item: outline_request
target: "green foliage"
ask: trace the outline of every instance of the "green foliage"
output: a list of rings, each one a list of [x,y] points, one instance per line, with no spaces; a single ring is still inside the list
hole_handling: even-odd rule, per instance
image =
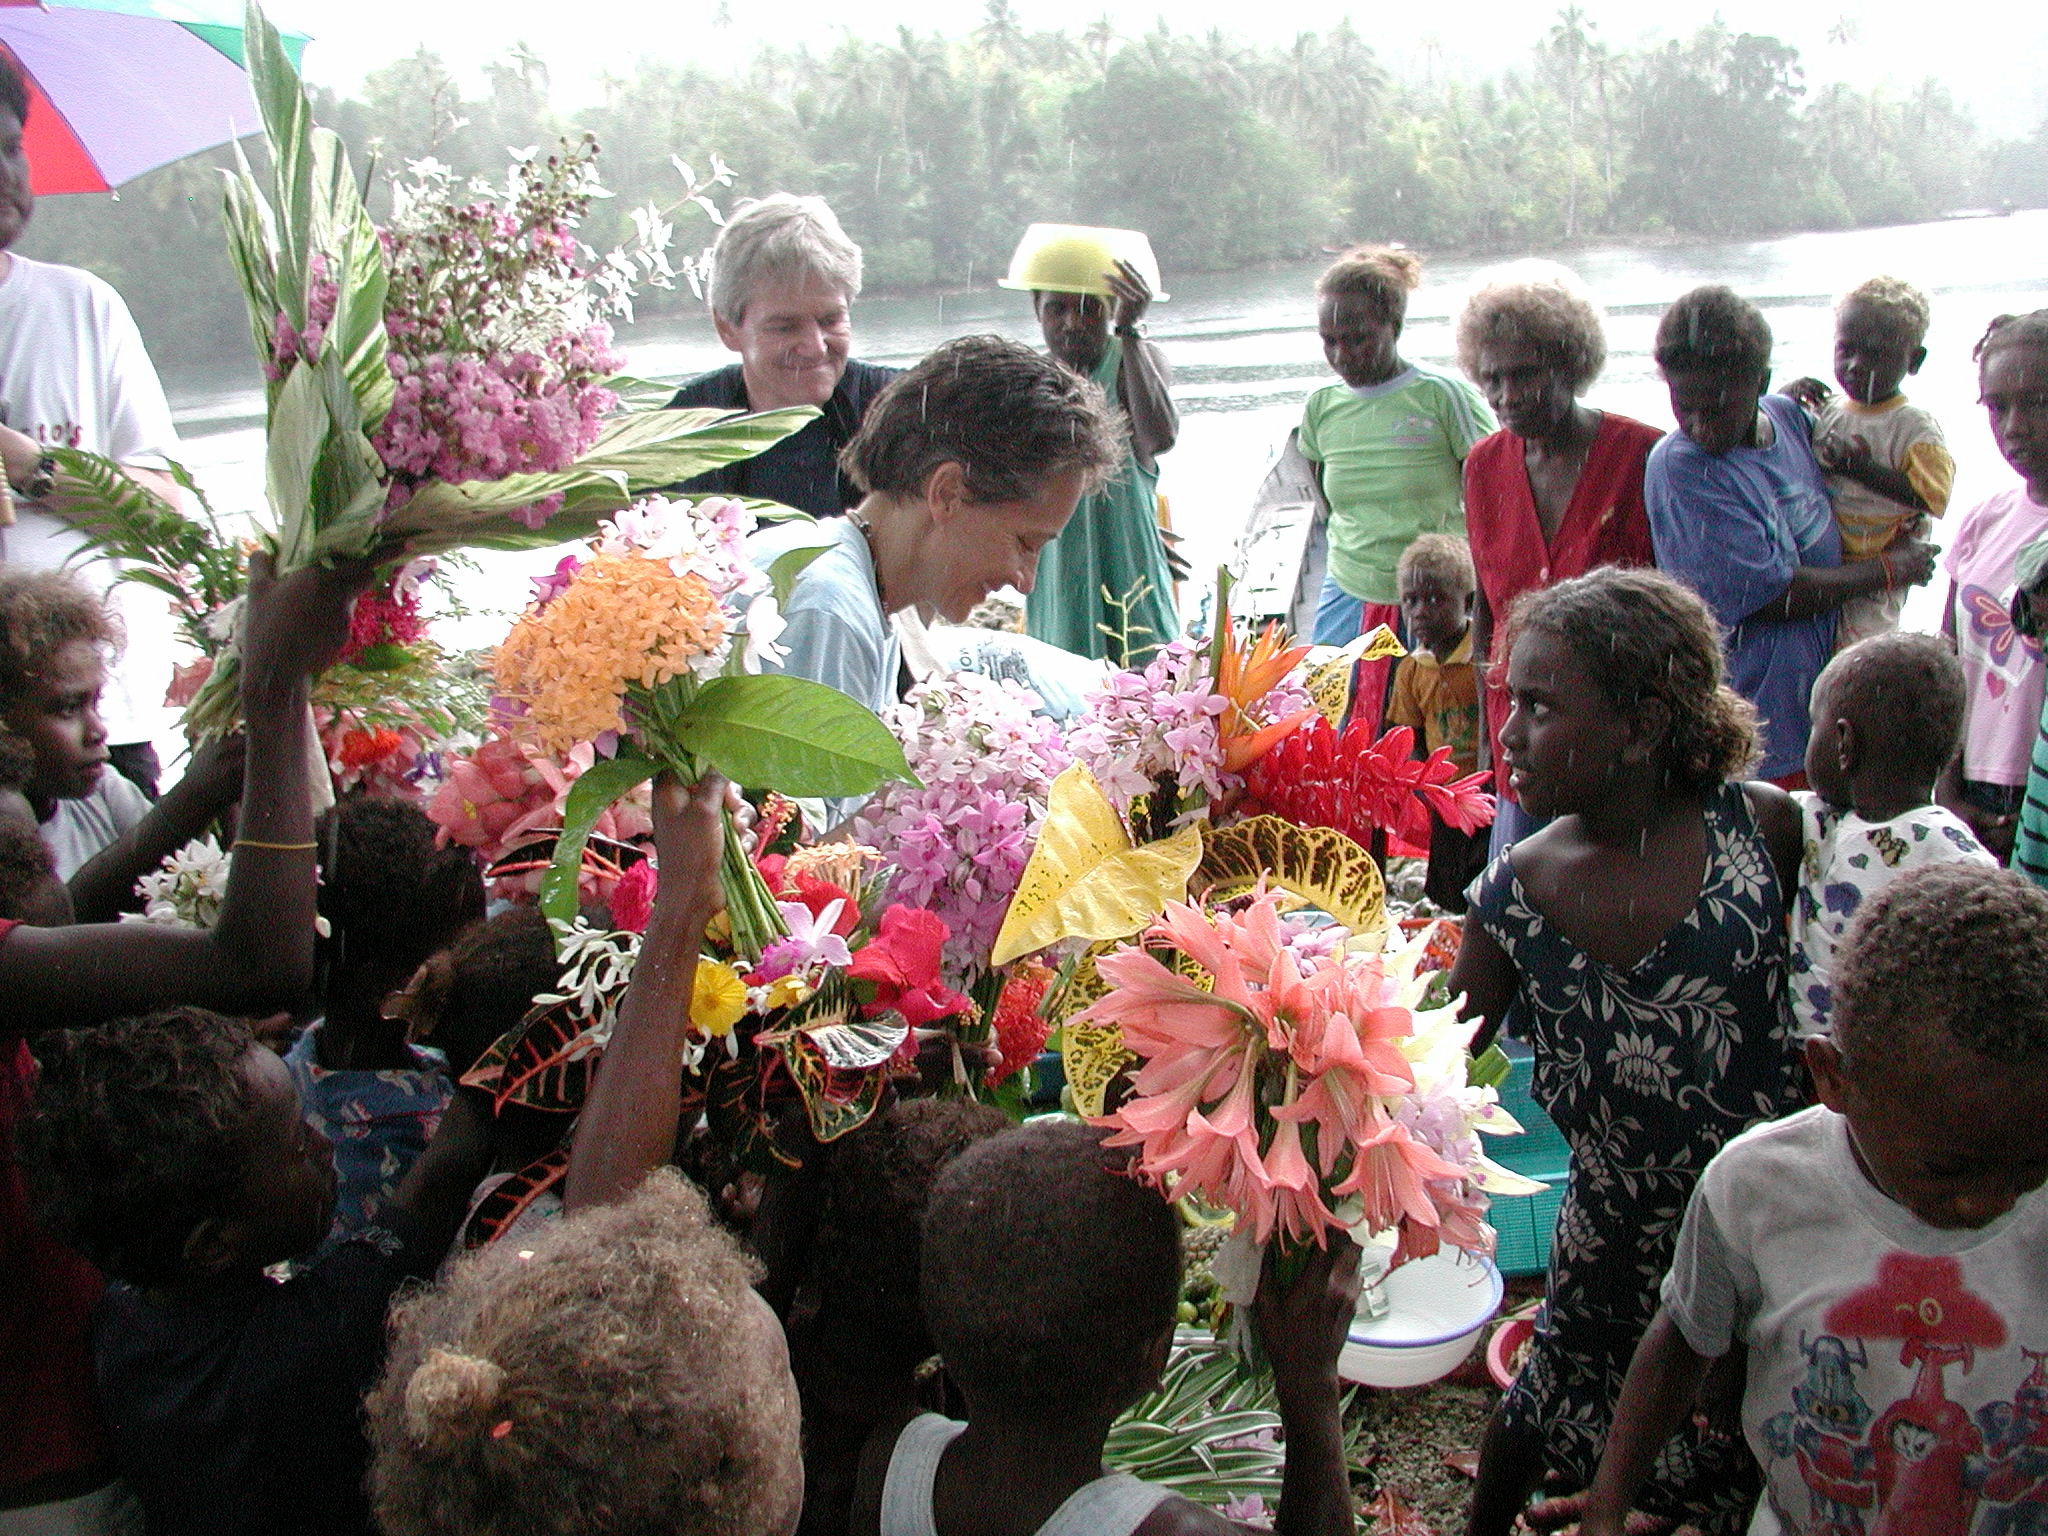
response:
[[[464,175],[500,175],[506,152],[588,129],[600,140],[612,201],[593,210],[584,234],[599,249],[619,242],[636,205],[675,211],[688,192],[674,159],[702,166],[715,150],[737,166],[734,198],[781,190],[823,193],[865,249],[870,289],[987,285],[1027,221],[1081,219],[1147,229],[1168,270],[1225,269],[1360,239],[1400,239],[1423,246],[1509,250],[1585,237],[1659,233],[1725,235],[1915,219],[1978,203],[2048,204],[2048,124],[2029,141],[1988,147],[1943,88],[1807,91],[1797,53],[1779,40],[1711,25],[1684,39],[1635,50],[1612,46],[1575,4],[1558,12],[1523,68],[1489,80],[1393,77],[1349,21],[1264,47],[1216,31],[1119,37],[1106,21],[1076,33],[1027,31],[1010,0],[988,0],[980,26],[953,40],[903,29],[889,43],[846,36],[823,50],[767,48],[726,77],[652,57],[609,86],[605,102],[569,116],[552,108],[545,65],[522,44],[489,70],[486,91],[469,99],[439,58],[422,51],[369,75],[357,100],[314,102],[358,165],[372,166],[371,208],[383,206],[383,177],[426,155]],[[96,269],[125,291],[161,361],[237,356],[246,344],[206,166],[232,164],[225,152],[152,172],[112,199],[46,199],[24,250]],[[680,291],[642,297],[643,315],[694,304]]]

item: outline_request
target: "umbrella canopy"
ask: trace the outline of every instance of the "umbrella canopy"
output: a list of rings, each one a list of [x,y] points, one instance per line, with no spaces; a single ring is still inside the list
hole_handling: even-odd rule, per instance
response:
[[[162,165],[261,129],[242,64],[241,13],[201,0],[0,0],[0,44],[13,54],[27,80],[31,110],[24,135],[33,192],[39,195],[107,190]],[[305,36],[285,34],[285,46],[296,62],[306,42]]]

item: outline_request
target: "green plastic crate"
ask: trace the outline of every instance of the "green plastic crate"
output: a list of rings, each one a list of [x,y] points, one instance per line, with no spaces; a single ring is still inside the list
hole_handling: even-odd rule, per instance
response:
[[[1492,1197],[1488,1219],[1498,1234],[1496,1261],[1503,1274],[1514,1276],[1542,1273],[1547,1267],[1552,1234],[1563,1195],[1569,1163],[1569,1145],[1557,1127],[1529,1096],[1532,1064],[1526,1048],[1513,1041],[1502,1042],[1510,1058],[1510,1073],[1499,1089],[1502,1105],[1523,1127],[1523,1135],[1489,1139],[1486,1150],[1498,1163],[1548,1186],[1543,1193],[1521,1197]]]

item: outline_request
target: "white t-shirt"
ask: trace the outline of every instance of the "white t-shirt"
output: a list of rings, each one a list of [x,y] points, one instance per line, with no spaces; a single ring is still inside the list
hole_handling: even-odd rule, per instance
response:
[[[1855,1164],[1842,1117],[1819,1106],[1750,1130],[1727,1145],[1705,1169],[1691,1202],[1661,1299],[1689,1346],[1717,1358],[1739,1341],[1750,1351],[1742,1424],[1768,1480],[1750,1535],[1972,1536],[1973,1532],[2037,1531],[2048,1486],[2048,1382],[2041,1353],[2048,1343],[2048,1191],[2035,1191],[1997,1222],[1977,1230],[1933,1229],[1871,1187]]]
[[[110,765],[102,769],[100,779],[92,793],[82,798],[58,800],[52,818],[40,826],[42,838],[52,854],[60,880],[68,881],[77,870],[140,821],[152,806],[140,789]]]
[[[1828,803],[1809,790],[1794,794],[1801,811],[1804,848],[1799,886],[1791,915],[1791,992],[1798,1032],[1802,1038],[1828,1031],[1835,954],[1861,906],[1910,871],[1938,864],[1971,863],[1997,868],[1997,862],[1959,818],[1939,805],[1918,806],[1886,822],[1873,822]]]
[[[158,468],[175,450],[177,440],[165,394],[124,301],[110,285],[87,271],[13,255],[0,285],[0,420],[44,444],[80,447],[124,463]],[[68,522],[18,502],[16,525],[0,531],[0,552],[7,562],[40,571],[71,564],[94,590],[107,591],[128,632],[125,652],[110,670],[101,712],[114,743],[146,742],[167,729],[171,717],[161,704],[170,678],[174,629],[164,597],[134,583],[115,584],[112,566],[101,558],[78,563],[90,545]]]

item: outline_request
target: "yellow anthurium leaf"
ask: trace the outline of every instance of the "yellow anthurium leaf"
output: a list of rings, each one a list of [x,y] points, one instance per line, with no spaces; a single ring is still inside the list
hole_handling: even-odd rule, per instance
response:
[[[1181,898],[1202,854],[1201,830],[1193,824],[1163,840],[1134,848],[1120,817],[1089,770],[1078,762],[1061,773],[1050,789],[1047,814],[996,941],[990,962],[998,966],[1067,938],[1103,940],[1128,937],[1159,915],[1168,901]]]
[[[1368,852],[1342,833],[1330,828],[1301,827],[1271,815],[1261,815],[1209,833],[1196,881],[1213,898],[1228,899],[1252,890],[1263,880],[1268,888],[1287,891],[1319,908],[1353,933],[1374,933],[1385,927],[1383,879]]]
[[[1359,662],[1402,657],[1408,650],[1384,623],[1340,647],[1318,646],[1310,649],[1305,659],[1304,685],[1311,699],[1333,727],[1341,728],[1350,707],[1354,670]]]

